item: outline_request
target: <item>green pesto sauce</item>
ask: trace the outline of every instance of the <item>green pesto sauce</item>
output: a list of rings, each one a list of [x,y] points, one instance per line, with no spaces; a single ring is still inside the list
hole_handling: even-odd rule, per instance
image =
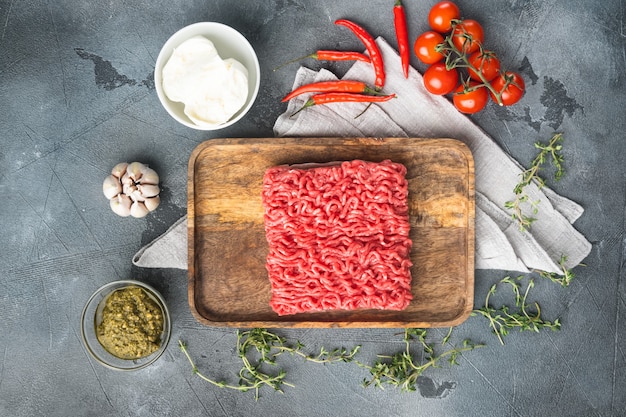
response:
[[[97,338],[104,348],[113,355],[122,359],[136,359],[147,356],[159,349],[164,325],[163,312],[159,305],[142,289],[138,287],[128,287],[114,291],[107,299],[102,312],[102,321],[97,327]]]

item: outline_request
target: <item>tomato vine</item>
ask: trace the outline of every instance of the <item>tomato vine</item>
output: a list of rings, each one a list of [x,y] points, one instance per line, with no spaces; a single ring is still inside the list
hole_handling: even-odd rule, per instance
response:
[[[431,8],[428,19],[432,30],[422,33],[414,42],[414,51],[419,60],[431,66],[424,73],[425,88],[433,94],[444,95],[452,93],[454,106],[463,113],[477,113],[485,107],[488,101],[483,99],[482,88],[494,102],[502,106],[509,106],[518,102],[524,94],[525,84],[520,74],[502,69],[500,60],[494,52],[484,47],[484,29],[478,21],[471,19],[462,19],[459,8],[452,1],[441,1]],[[454,87],[443,89],[431,89],[432,85],[442,84],[449,87],[452,82]],[[441,61],[445,62],[446,71],[440,71]]]

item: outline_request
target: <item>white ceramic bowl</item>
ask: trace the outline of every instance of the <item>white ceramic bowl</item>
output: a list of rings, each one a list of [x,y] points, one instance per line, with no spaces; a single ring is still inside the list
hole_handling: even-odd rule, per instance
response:
[[[168,39],[162,48],[157,58],[154,72],[155,86],[160,101],[167,112],[176,120],[182,124],[191,128],[201,130],[214,130],[224,128],[235,123],[243,117],[252,106],[258,93],[260,82],[260,68],[257,55],[249,42],[241,33],[226,25],[215,22],[200,22],[182,28]],[[184,113],[184,107],[182,103],[169,100],[162,88],[162,72],[163,68],[171,56],[175,48],[188,39],[200,35],[212,41],[222,59],[232,58],[240,62],[248,70],[248,95],[245,105],[225,123],[215,126],[200,126],[192,122]]]

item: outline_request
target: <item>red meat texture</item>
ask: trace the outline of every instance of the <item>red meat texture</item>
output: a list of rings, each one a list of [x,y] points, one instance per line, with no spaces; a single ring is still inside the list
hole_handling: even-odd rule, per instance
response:
[[[409,237],[408,192],[405,166],[388,160],[379,163],[354,160],[304,169],[287,166],[271,167],[264,175],[262,196],[266,236],[269,246],[266,266],[271,286],[270,307],[280,316],[313,311],[371,309],[404,310],[412,299],[411,287],[410,256],[412,242]]]

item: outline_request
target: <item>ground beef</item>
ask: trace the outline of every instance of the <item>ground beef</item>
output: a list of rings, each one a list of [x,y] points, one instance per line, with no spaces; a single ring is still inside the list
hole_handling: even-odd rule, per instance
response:
[[[406,167],[388,160],[378,163],[356,160],[308,168],[281,166],[268,169],[264,175],[262,196],[266,236],[269,248],[266,265],[271,285],[271,308],[280,315],[288,315],[308,311],[370,309],[403,310],[411,301],[410,251],[412,243],[409,237]]]

